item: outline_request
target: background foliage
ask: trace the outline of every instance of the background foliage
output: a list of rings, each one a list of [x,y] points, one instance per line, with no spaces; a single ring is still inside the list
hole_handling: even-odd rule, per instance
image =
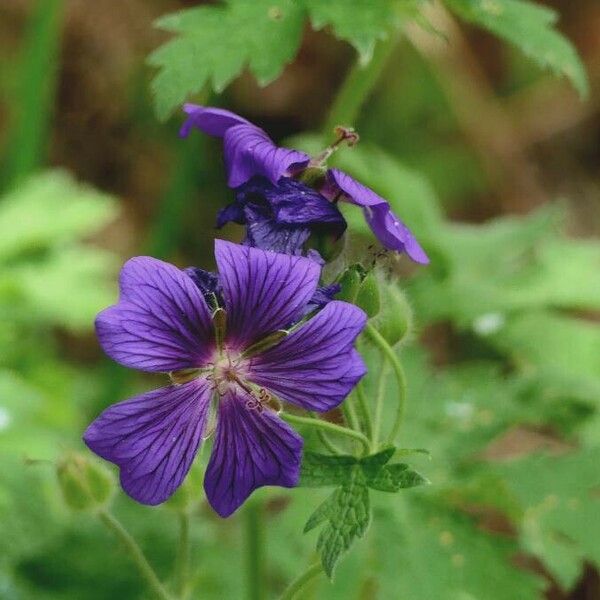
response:
[[[333,583],[316,579],[307,598],[499,599],[592,598],[598,595],[599,540],[600,324],[598,165],[600,50],[600,12],[594,0],[542,3],[519,0],[364,0],[348,11],[345,0],[178,2],[168,0],[89,3],[76,1],[0,2],[2,193],[0,205],[0,599],[144,598],[144,588],[110,535],[86,515],[67,510],[49,462],[71,449],[81,450],[80,432],[104,406],[153,384],[103,360],[90,333],[94,314],[115,298],[115,272],[123,257],[145,252],[177,262],[211,267],[214,213],[231,195],[224,187],[219,144],[197,136],[183,143],[175,136],[180,116],[159,124],[190,96],[230,107],[252,117],[289,144],[314,151],[328,143],[331,111],[356,126],[363,138],[357,148],[336,154],[336,163],[388,198],[433,258],[431,266],[414,270],[406,262],[383,262],[394,274],[374,323],[387,323],[385,312],[413,312],[413,333],[397,347],[409,380],[409,411],[398,443],[405,448],[428,448],[431,457],[417,453],[401,457],[433,484],[395,494],[383,491],[370,467],[355,464],[348,482],[323,469],[316,489],[262,490],[255,496],[265,501],[265,595],[276,596],[315,556],[315,545],[341,552]],[[210,513],[195,479],[182,493],[192,499],[195,585],[202,598],[244,597],[247,573],[256,567],[243,548],[243,513],[223,522]],[[161,576],[170,577],[176,544],[177,507],[143,508],[119,494],[115,511],[136,535]],[[373,368],[364,383],[369,399],[383,392],[389,411],[395,402],[395,384],[389,373]],[[352,532],[336,547],[336,513],[327,506],[357,502],[356,520],[340,524]],[[362,220],[349,209],[353,247],[372,243]],[[377,351],[364,341],[361,350],[377,365]],[[322,501],[324,508],[301,533],[307,520]],[[308,438],[311,451],[323,452],[317,439]],[[238,240],[241,232],[232,227],[222,233]]]

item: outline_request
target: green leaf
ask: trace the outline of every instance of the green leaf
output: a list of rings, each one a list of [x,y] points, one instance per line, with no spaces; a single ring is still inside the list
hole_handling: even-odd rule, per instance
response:
[[[330,0],[326,2],[319,0],[303,0],[309,13],[312,24],[315,29],[320,29],[326,26],[330,26],[337,37],[351,43],[359,53],[363,63],[368,62],[372,55],[375,43],[389,35],[396,23],[396,13],[394,9],[394,2],[390,0],[353,0],[350,11],[347,0]]]
[[[331,456],[308,452],[304,453],[300,482],[300,486],[309,487],[338,486],[336,490],[315,510],[308,520],[304,528],[305,533],[324,523],[317,542],[317,550],[320,554],[324,570],[330,578],[335,566],[341,555],[348,550],[356,539],[363,537],[371,518],[370,511],[369,488],[387,492],[397,492],[401,489],[423,485],[428,481],[405,464],[387,464],[396,451],[393,446],[377,453],[360,459],[350,456]]]
[[[356,539],[363,537],[369,525],[371,516],[368,490],[363,472],[359,466],[356,464],[349,469],[347,477],[343,484],[332,493],[317,509],[309,519],[303,531],[307,532],[321,524],[326,523],[319,535],[317,543],[317,550],[320,554],[323,568],[328,576],[332,577],[335,566],[341,555],[348,550]]]
[[[17,259],[23,253],[34,254],[56,245],[64,244],[96,232],[116,216],[116,203],[111,197],[88,186],[76,182],[65,171],[55,170],[41,173],[33,176],[5,195],[0,204],[0,262]]]
[[[160,69],[152,84],[158,117],[164,119],[190,95],[198,92],[208,85],[220,92],[246,67],[253,73],[261,85],[265,85],[277,77],[283,68],[295,55],[301,39],[304,17],[303,6],[292,0],[228,0],[217,5],[201,6],[165,16],[157,21],[157,27],[176,34],[174,38],[156,50],[149,58],[149,63]]]
[[[428,483],[428,480],[418,473],[410,468],[409,465],[402,463],[398,463],[386,466],[374,477],[369,479],[368,484],[370,488],[381,491],[395,493],[402,489],[406,489],[419,486]]]
[[[30,178],[5,195],[0,203],[0,320],[22,328],[48,323],[59,324],[73,330],[90,329],[96,313],[114,300],[113,284],[109,276],[116,268],[116,259],[111,253],[82,243],[81,239],[94,234],[116,215],[116,202],[110,197],[85,185],[77,183],[65,171],[55,170],[41,173]]]
[[[559,14],[547,7],[523,0],[445,0],[447,5],[465,20],[482,27],[517,47],[541,67],[548,69],[558,75],[567,76],[582,97],[587,97],[590,88],[584,67],[572,43],[554,28]]]
[[[300,481],[299,485],[306,487],[316,487],[336,485],[341,485],[347,478],[349,470],[358,463],[358,459],[352,456],[332,456],[306,451],[303,456]]]
[[[404,497],[399,501],[375,508],[375,516],[370,537],[377,552],[377,560],[373,563],[378,586],[378,593],[381,598],[406,598],[412,600],[442,599],[446,600],[471,599],[500,600],[539,600],[545,582],[539,576],[514,567],[511,556],[517,551],[517,545],[503,537],[489,535],[476,526],[470,517],[419,494],[412,497]]]
[[[534,368],[574,377],[587,378],[594,382],[600,383],[600,325],[583,320],[548,311],[546,312],[528,312],[514,316],[488,338],[493,345],[510,355],[524,370]]]
[[[600,488],[600,472],[598,465],[600,450],[599,448],[571,452],[562,456],[534,456],[496,468],[502,475],[522,507],[522,517],[519,524],[522,543],[526,551],[534,553],[557,578],[567,591],[574,583],[580,572],[585,559],[600,567],[600,523],[597,517],[600,510],[600,499],[596,491]]]
[[[556,205],[538,210],[525,218],[508,217],[498,218],[483,225],[445,224],[438,228],[437,239],[439,258],[430,268],[421,270],[408,289],[422,319],[431,320],[450,319],[484,337],[493,332],[503,324],[509,314],[524,309],[552,307],[583,309],[600,309],[600,280],[596,275],[600,266],[600,244],[594,241],[569,240],[561,234],[562,212]]]

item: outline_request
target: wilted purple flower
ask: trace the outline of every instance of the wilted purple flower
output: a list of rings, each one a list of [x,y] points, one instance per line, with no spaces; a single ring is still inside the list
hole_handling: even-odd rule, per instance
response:
[[[315,296],[321,267],[311,259],[265,251],[217,240],[215,247],[218,281],[202,272],[189,274],[172,265],[149,257],[136,257],[127,262],[120,273],[120,301],[97,315],[96,328],[99,341],[108,356],[126,366],[150,372],[169,372],[173,384],[109,407],[85,430],[84,441],[96,454],[120,466],[122,488],[138,502],[154,505],[167,500],[184,480],[203,438],[211,434],[209,425],[211,409],[216,409],[216,431],[212,452],[203,483],[209,502],[223,518],[233,513],[256,488],[266,485],[290,487],[297,485],[303,444],[302,438],[277,416],[278,399],[312,411],[327,411],[340,404],[367,370],[353,345],[366,320],[365,313],[351,304],[334,300],[306,321],[300,321],[309,303],[319,304]],[[205,297],[222,299],[222,307],[210,306]]]
[[[194,126],[209,135],[223,138],[225,163],[230,187],[238,191],[236,204],[221,213],[219,224],[232,220],[246,224],[259,223],[260,238],[249,230],[246,242],[252,244],[252,234],[259,246],[268,246],[274,239],[279,240],[280,233],[271,226],[287,226],[284,231],[302,229],[298,239],[286,240],[286,249],[292,244],[296,254],[310,233],[310,225],[317,223],[333,223],[339,234],[343,218],[329,211],[326,216],[319,217],[319,211],[325,212],[325,202],[345,201],[360,206],[371,229],[382,245],[388,249],[407,253],[414,262],[426,264],[429,259],[406,225],[394,214],[386,200],[339,169],[323,169],[323,177],[315,177],[310,186],[299,180],[312,169],[316,171],[322,168],[322,159],[314,161],[306,153],[276,146],[264,131],[240,116],[223,109],[186,104],[184,110],[188,116],[180,131],[185,138]],[[243,186],[251,186],[255,192],[262,192],[269,219],[265,219],[265,213],[254,216],[247,211],[247,189]],[[281,219],[268,196],[274,197],[278,194],[287,194],[287,205],[295,204],[293,223]],[[294,191],[290,189],[290,181],[294,182]]]
[[[217,220],[218,228],[231,221],[246,225],[246,238],[243,242],[247,245],[289,254],[301,254],[303,245],[312,233],[321,231],[333,234],[338,239],[346,229],[346,223],[337,206],[315,190],[294,179],[284,177],[275,185],[263,176],[255,176],[236,189],[236,201],[220,211]]]

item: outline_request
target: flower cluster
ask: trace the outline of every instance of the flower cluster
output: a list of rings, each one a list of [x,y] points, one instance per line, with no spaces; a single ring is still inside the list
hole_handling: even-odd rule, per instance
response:
[[[357,137],[352,131],[340,127],[340,137],[336,143],[315,159],[300,151],[277,147],[264,131],[240,116],[223,109],[187,104],[184,109],[188,116],[179,133],[186,138],[194,127],[209,135],[223,138],[225,163],[228,177],[228,185],[236,191],[236,201],[220,213],[218,227],[231,220],[248,226],[246,243],[262,248],[298,254],[314,227],[323,228],[338,236],[345,230],[346,224],[336,205],[338,201],[347,202],[362,208],[367,222],[380,243],[387,249],[406,253],[415,262],[425,264],[429,262],[426,254],[406,225],[393,213],[388,202],[346,173],[336,168],[327,169],[324,164],[337,145],[346,139],[352,144]]]
[[[263,131],[236,115],[222,109],[188,106],[183,135],[194,126],[209,134],[223,137],[229,184],[235,191],[235,202],[221,212],[218,224],[233,220],[248,226],[244,246],[217,239],[215,244],[216,274],[192,267],[184,270],[150,257],[136,257],[125,263],[120,276],[120,301],[99,314],[96,321],[97,336],[104,351],[122,365],[144,371],[167,373],[171,384],[109,407],[85,430],[84,441],[99,456],[119,466],[122,488],[134,499],[150,506],[166,501],[183,482],[204,439],[215,435],[203,483],[210,506],[223,518],[232,514],[256,488],[267,485],[297,486],[304,440],[279,415],[282,401],[310,411],[324,412],[339,406],[366,372],[365,364],[353,345],[367,322],[365,313],[355,305],[333,299],[338,286],[320,287],[321,265],[314,252],[302,257],[308,236],[319,228],[339,237],[347,226],[336,205],[338,198],[362,206],[373,231],[386,247],[407,253],[414,261],[427,262],[427,257],[407,228],[396,218],[385,201],[338,169],[326,169],[302,152],[276,147]]]

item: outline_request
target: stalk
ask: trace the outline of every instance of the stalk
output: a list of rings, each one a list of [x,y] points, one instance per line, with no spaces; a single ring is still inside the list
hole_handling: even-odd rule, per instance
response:
[[[321,563],[314,563],[304,572],[294,580],[284,592],[280,598],[280,600],[294,600],[298,594],[306,585],[308,583],[322,571]]]
[[[98,512],[98,517],[105,526],[112,531],[121,542],[150,588],[151,588],[158,599],[163,600],[173,600],[167,592],[157,576],[153,568],[148,562],[141,549],[135,540],[119,521],[109,511],[104,509]]]

